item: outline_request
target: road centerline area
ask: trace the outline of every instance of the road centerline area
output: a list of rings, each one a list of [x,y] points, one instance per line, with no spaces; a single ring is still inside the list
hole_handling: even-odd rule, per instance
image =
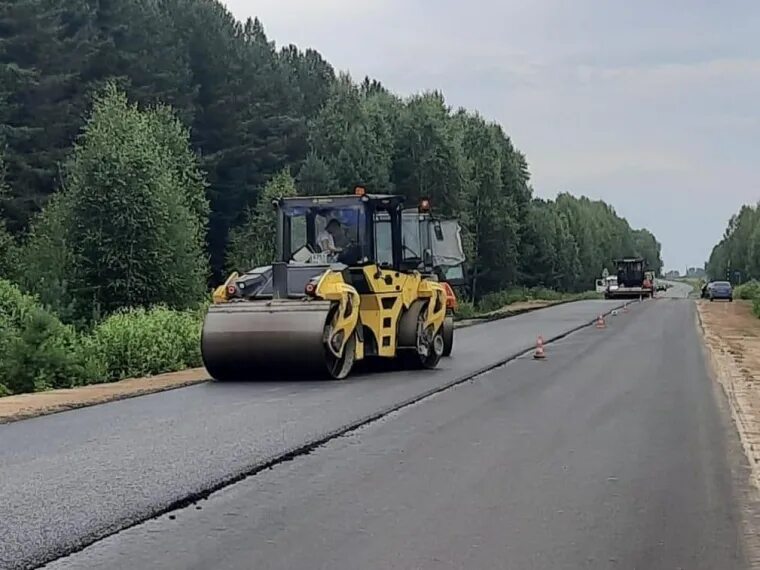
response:
[[[478,382],[465,382],[330,441],[309,455],[302,455],[223,490],[198,505],[150,521],[110,537],[50,566],[55,569],[148,567],[157,569],[412,568],[648,568],[730,569],[748,568],[743,541],[742,516],[730,454],[734,437],[719,409],[693,324],[693,304],[685,301],[641,306],[632,314],[609,317],[606,331],[588,327],[548,347],[548,359],[536,363],[528,354],[478,377]]]

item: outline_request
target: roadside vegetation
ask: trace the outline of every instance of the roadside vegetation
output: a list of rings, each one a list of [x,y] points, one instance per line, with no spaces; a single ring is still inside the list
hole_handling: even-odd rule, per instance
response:
[[[753,305],[753,311],[760,319],[760,249],[760,204],[754,206],[744,205],[737,214],[731,217],[721,240],[713,249],[707,265],[707,272],[710,279],[715,280],[729,280],[733,283],[742,283],[736,287],[735,294],[737,298],[752,301]]]
[[[454,320],[464,320],[484,318],[494,316],[503,311],[509,311],[510,307],[522,304],[536,302],[544,302],[548,304],[573,301],[595,299],[600,299],[604,297],[594,291],[576,293],[568,292],[561,292],[541,287],[534,288],[512,288],[487,294],[477,302],[467,300],[460,302]]]
[[[274,196],[346,193],[359,182],[373,192],[403,194],[411,203],[428,196],[437,214],[461,219],[469,265],[460,316],[484,314],[513,303],[535,299],[564,300],[584,293],[617,256],[643,255],[657,272],[661,267],[659,242],[646,229],[634,229],[606,203],[561,192],[554,201],[534,197],[527,160],[502,127],[471,111],[450,109],[441,93],[431,91],[402,99],[371,78],[358,82],[336,71],[317,51],[275,46],[258,20],[237,23],[221,3],[211,0],[125,1],[113,3],[19,0],[6,3],[0,21],[7,33],[0,48],[0,131],[3,135],[0,171],[0,274],[3,296],[0,318],[0,383],[5,394],[94,383],[200,365],[198,335],[210,289],[232,270],[245,271],[272,258],[274,234],[270,201]]]

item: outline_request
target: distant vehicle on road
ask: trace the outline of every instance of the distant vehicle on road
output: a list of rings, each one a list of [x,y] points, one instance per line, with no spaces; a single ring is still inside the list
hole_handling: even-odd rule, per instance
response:
[[[717,281],[711,283],[709,287],[709,298],[711,302],[717,299],[723,299],[732,302],[733,300],[733,292],[731,284],[727,281]]]
[[[615,260],[617,268],[617,287],[608,287],[605,293],[605,299],[653,297],[654,291],[654,273],[650,270],[646,270],[646,259],[639,257],[635,258],[626,258]]]

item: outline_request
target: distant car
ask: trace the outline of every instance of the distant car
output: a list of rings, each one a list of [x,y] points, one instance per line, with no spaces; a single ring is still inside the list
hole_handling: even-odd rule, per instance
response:
[[[718,299],[723,299],[732,302],[733,300],[733,292],[731,284],[726,281],[718,281],[710,284],[708,289],[710,302]]]

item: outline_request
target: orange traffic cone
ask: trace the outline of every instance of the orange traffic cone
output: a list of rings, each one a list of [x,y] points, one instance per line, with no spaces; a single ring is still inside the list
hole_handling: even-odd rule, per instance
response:
[[[537,339],[536,348],[534,355],[534,359],[545,359],[546,357],[543,346],[544,342],[543,339],[540,335]]]
[[[602,315],[600,314],[597,320],[596,324],[596,328],[598,329],[602,329],[606,328],[606,324]]]

